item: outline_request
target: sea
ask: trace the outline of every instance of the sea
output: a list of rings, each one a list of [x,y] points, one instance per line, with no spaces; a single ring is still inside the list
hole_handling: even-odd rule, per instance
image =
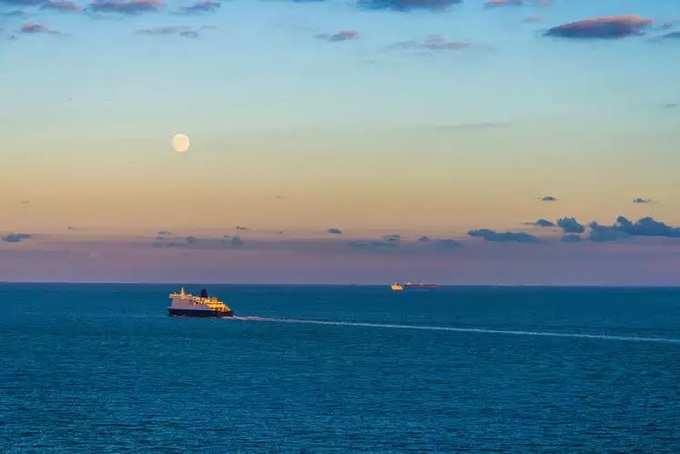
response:
[[[177,285],[67,284],[0,284],[0,452],[173,453],[197,452],[216,453],[416,452],[421,453],[485,452],[522,453],[680,453],[680,288],[641,288],[444,287],[392,293],[387,286],[319,286],[185,285],[195,294],[203,287],[229,304],[238,316],[234,319],[171,318],[167,315],[168,295]]]

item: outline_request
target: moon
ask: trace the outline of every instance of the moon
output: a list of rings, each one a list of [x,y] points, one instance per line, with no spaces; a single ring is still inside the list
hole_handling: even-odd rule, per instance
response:
[[[172,141],[172,145],[173,149],[177,152],[182,153],[186,152],[190,147],[190,138],[184,134],[178,133],[173,136]]]

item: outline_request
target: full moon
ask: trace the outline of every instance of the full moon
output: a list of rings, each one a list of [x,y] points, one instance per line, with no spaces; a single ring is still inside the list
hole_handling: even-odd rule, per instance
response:
[[[185,153],[190,147],[190,140],[188,136],[184,134],[178,134],[175,134],[172,140],[172,146],[176,152]]]

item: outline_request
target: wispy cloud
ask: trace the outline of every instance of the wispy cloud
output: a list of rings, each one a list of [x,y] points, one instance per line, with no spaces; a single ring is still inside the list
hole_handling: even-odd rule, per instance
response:
[[[359,34],[357,31],[349,30],[342,30],[331,34],[326,33],[318,34],[317,33],[316,38],[329,42],[341,42],[346,41],[355,40],[359,38]]]
[[[17,243],[22,241],[27,240],[32,238],[32,235],[24,233],[11,233],[9,234],[1,237],[2,241],[10,243]]]
[[[355,240],[347,243],[350,248],[362,250],[376,250],[392,249],[398,247],[398,242],[393,242],[382,240]]]
[[[676,32],[670,32],[662,35],[658,38],[665,40],[680,40],[680,31],[674,31]]]
[[[462,3],[462,0],[359,0],[359,6],[366,9],[379,10],[391,10],[404,12],[418,10],[443,11],[456,4]]]
[[[66,0],[50,0],[43,3],[40,8],[44,10],[51,10],[61,12],[78,12],[82,10],[81,6],[74,2]]]
[[[27,34],[47,34],[57,36],[64,36],[64,34],[56,30],[51,29],[46,26],[42,24],[34,23],[24,23],[19,30],[20,33]]]
[[[417,50],[434,52],[451,51],[458,51],[469,48],[471,47],[471,43],[463,41],[453,41],[441,35],[432,35],[423,40],[413,40],[394,43],[390,48],[395,49]]]
[[[532,15],[534,16],[529,16],[524,19],[523,22],[528,24],[533,23],[538,23],[543,22],[544,18],[542,16]]]
[[[547,196],[543,196],[541,199],[542,202],[546,202],[551,203],[549,202],[554,202],[558,201],[558,198],[549,195]]]
[[[113,13],[129,15],[133,15],[150,12],[156,12],[163,8],[163,4],[162,0],[96,0],[89,5],[88,9],[94,12],[105,13]]]
[[[212,13],[216,11],[221,7],[221,3],[216,1],[208,0],[201,0],[189,5],[183,6],[179,8],[179,12],[183,14],[191,14]]]
[[[163,26],[159,27],[156,27],[136,30],[136,34],[151,36],[170,36],[174,35],[186,38],[195,38],[199,37],[199,32],[191,27],[185,26]]]
[[[648,204],[653,202],[652,200],[648,198],[639,197],[634,199],[633,198],[633,203],[636,204]]]
[[[16,18],[17,17],[25,17],[29,15],[25,12],[21,10],[9,10],[11,11],[2,12],[1,11],[0,16],[7,17],[12,17]]]
[[[540,240],[533,235],[523,232],[499,232],[489,229],[477,229],[468,231],[468,235],[472,237],[478,237],[490,242],[505,242],[528,243],[536,243]]]
[[[545,36],[573,39],[619,39],[644,34],[644,30],[648,27],[652,25],[653,21],[636,15],[631,15],[627,16],[612,16],[592,18],[577,21],[561,25],[551,28],[545,32]]]
[[[341,229],[337,228],[329,228],[327,231],[328,234],[337,235],[342,235],[343,233]]]
[[[37,6],[45,2],[45,0],[0,0],[0,4],[3,4],[17,7],[30,6]]]
[[[495,8],[515,6],[523,6],[523,0],[488,0],[484,3],[485,8]]]
[[[555,227],[555,223],[552,222],[546,219],[539,219],[532,224],[535,226],[545,228],[551,227]]]

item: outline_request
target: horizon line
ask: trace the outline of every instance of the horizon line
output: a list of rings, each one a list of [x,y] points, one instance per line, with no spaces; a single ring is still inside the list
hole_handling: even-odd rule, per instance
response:
[[[208,285],[241,286],[304,287],[388,287],[391,282],[371,283],[293,283],[271,282],[231,282],[165,281],[57,281],[47,280],[25,281],[8,281],[0,280],[0,285],[110,285]],[[433,283],[427,282],[441,288],[555,288],[589,288],[612,289],[680,289],[680,284],[661,285],[657,284],[633,284],[629,285],[623,284],[451,284]]]

